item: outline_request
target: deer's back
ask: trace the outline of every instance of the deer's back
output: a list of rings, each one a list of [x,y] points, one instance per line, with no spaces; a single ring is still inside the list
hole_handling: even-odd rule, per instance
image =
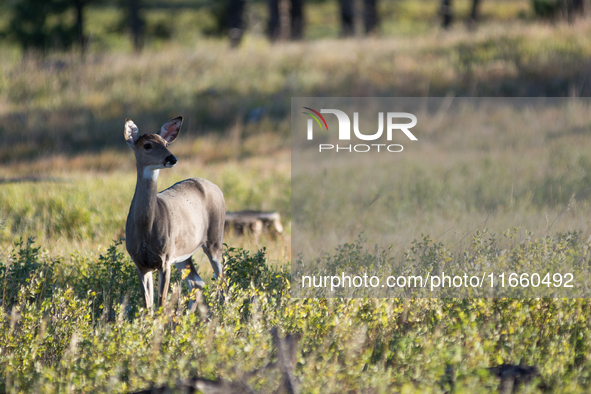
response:
[[[179,256],[193,253],[196,244],[201,245],[207,243],[208,238],[222,236],[225,214],[225,204],[223,194],[217,185],[207,180],[199,178],[192,178],[177,183],[169,188],[159,193],[159,204],[163,205],[168,212],[166,214],[169,218],[169,222],[175,224],[169,229],[175,240],[175,255]]]
[[[169,188],[157,194],[160,200],[164,200],[174,208],[182,210],[190,210],[193,212],[197,210],[202,210],[209,215],[218,215],[225,212],[225,204],[223,194],[217,185],[205,179],[197,178],[190,178],[175,184]]]

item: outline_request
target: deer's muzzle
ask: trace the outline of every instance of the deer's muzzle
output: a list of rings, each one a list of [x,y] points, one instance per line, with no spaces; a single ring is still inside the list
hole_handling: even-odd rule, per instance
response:
[[[165,167],[173,167],[177,162],[177,158],[173,155],[170,155],[165,158]]]

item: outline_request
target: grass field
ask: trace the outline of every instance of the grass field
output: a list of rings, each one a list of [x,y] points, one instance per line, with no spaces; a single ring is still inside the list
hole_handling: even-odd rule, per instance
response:
[[[231,49],[225,41],[187,30],[186,26],[211,23],[203,13],[186,13],[175,28],[172,41],[152,40],[141,54],[129,54],[128,42],[107,30],[116,18],[108,8],[91,10],[94,41],[84,59],[75,53],[49,53],[46,57],[26,56],[6,43],[0,44],[0,179],[0,261],[0,392],[129,392],[165,384],[178,385],[178,380],[195,376],[247,384],[258,392],[274,392],[282,381],[278,368],[256,370],[278,359],[270,330],[277,326],[281,335],[294,334],[298,342],[294,372],[304,393],[349,392],[378,393],[401,392],[499,392],[499,380],[486,369],[504,363],[535,365],[540,374],[520,387],[520,392],[588,392],[591,387],[591,307],[587,299],[300,299],[291,297],[291,169],[289,108],[291,96],[591,96],[591,20],[585,19],[572,23],[532,21],[527,1],[484,3],[484,23],[473,33],[460,23],[447,33],[434,27],[436,2],[400,2],[384,2],[385,21],[380,36],[339,40],[333,2],[321,3],[309,8],[310,27],[306,41],[270,44],[262,36],[263,6],[254,2],[248,14],[253,27],[240,48]],[[419,137],[430,142],[398,160],[402,172],[379,203],[396,214],[393,221],[379,217],[392,233],[394,263],[404,262],[405,251],[432,264],[461,241],[456,259],[469,262],[498,261],[507,239],[501,233],[514,230],[515,259],[526,262],[575,262],[588,270],[591,208],[589,188],[591,169],[588,108],[575,106],[566,121],[551,113],[530,118],[518,112],[501,113],[489,129],[454,130],[450,120],[443,120],[441,131]],[[141,308],[138,278],[120,239],[135,184],[135,161],[122,136],[124,118],[131,117],[143,132],[155,132],[163,122],[179,114],[186,118],[179,139],[169,148],[180,159],[176,168],[160,171],[159,189],[192,175],[210,179],[223,189],[228,210],[249,209],[275,210],[281,213],[286,232],[277,239],[226,236],[229,289],[210,281],[211,270],[202,253],[196,254],[199,270],[208,283],[197,314],[187,312],[188,294],[176,272],[168,306],[152,315]],[[366,256],[380,240],[370,238],[345,257]],[[523,126],[520,134],[503,133],[502,125],[512,120]],[[169,14],[149,14],[157,23]],[[459,12],[467,10],[467,2],[458,2]],[[374,197],[360,194],[360,204]],[[424,245],[423,233],[434,240]],[[479,239],[476,231],[490,229]]]
[[[432,110],[420,110],[420,100],[415,100],[415,112],[422,123],[412,129],[423,138],[412,142],[400,133],[391,141],[378,142],[403,144],[405,150],[399,154],[375,154],[359,155],[335,154],[317,155],[318,146],[303,145],[303,138],[293,137],[303,147],[293,148],[297,158],[293,164],[294,189],[292,199],[300,217],[312,213],[306,222],[314,234],[334,233],[336,244],[353,241],[361,230],[373,241],[382,236],[385,244],[408,244],[420,234],[430,234],[442,241],[454,243],[477,230],[486,228],[498,234],[516,226],[525,227],[539,237],[549,233],[588,228],[590,187],[588,179],[591,160],[588,134],[591,121],[588,115],[591,101],[584,99],[541,100],[522,98],[516,100],[496,98],[481,100],[451,98],[431,102]],[[360,107],[361,126],[374,123],[375,114],[353,99],[353,104],[340,104]],[[333,136],[319,136],[320,143],[349,145]],[[312,244],[314,249],[328,249],[318,244]],[[363,109],[371,119],[364,119]]]
[[[292,105],[297,120],[292,127],[301,132],[293,137],[292,186],[293,251],[304,263],[298,270],[309,275],[370,274],[384,279],[389,275],[452,272],[481,274],[495,269],[534,273],[577,272],[582,286],[589,274],[583,257],[551,263],[547,253],[540,257],[518,258],[510,257],[518,244],[527,245],[525,255],[535,255],[536,244],[550,235],[581,231],[581,241],[589,237],[590,217],[588,163],[591,100],[585,99],[526,99],[490,98],[480,100],[450,97],[446,99],[391,101],[387,104],[351,99],[333,100],[330,105],[320,104],[321,100],[303,99]],[[400,132],[389,142],[385,137],[373,142],[402,144],[404,150],[400,153],[377,152],[357,153],[326,151],[318,153],[318,143],[346,146],[350,143],[371,143],[367,141],[339,141],[335,132],[324,135],[315,129],[314,142],[306,140],[303,124],[307,117],[297,110],[305,104],[315,108],[339,108],[348,113],[359,110],[360,126],[375,124],[375,113],[390,108],[415,113],[420,122],[412,129],[419,141],[411,141]],[[324,258],[340,245],[355,243],[361,233],[371,251],[348,259],[341,251],[338,258]],[[376,289],[359,289],[359,295],[387,296],[378,284]],[[480,253],[480,242],[487,245],[486,260],[474,263]],[[337,125],[326,114],[330,131]],[[301,286],[300,275],[295,276],[292,283]],[[422,242],[424,235],[431,239],[431,244]],[[447,297],[459,296],[459,292],[449,292]],[[384,257],[374,248],[388,251]],[[421,252],[408,253],[411,248]],[[538,296],[551,294],[540,292]]]

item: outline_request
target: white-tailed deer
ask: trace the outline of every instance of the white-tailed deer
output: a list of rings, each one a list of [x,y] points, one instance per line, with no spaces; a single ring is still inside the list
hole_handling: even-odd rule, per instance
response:
[[[222,257],[225,205],[223,194],[218,186],[204,179],[193,178],[182,181],[157,194],[157,180],[160,169],[173,167],[177,162],[177,158],[166,148],[178,135],[184,118],[178,117],[165,123],[157,134],[139,134],[137,126],[128,118],[125,123],[124,135],[127,142],[135,154],[137,170],[137,182],[126,224],[126,248],[136,265],[147,309],[153,306],[153,284],[152,271],[159,270],[159,289],[158,306],[162,306],[166,298],[170,281],[171,265],[174,264],[180,270],[187,268],[189,273],[185,280],[190,289],[197,288],[202,289],[205,283],[197,273],[191,257],[201,246],[209,259],[214,271],[214,276],[223,277]]]

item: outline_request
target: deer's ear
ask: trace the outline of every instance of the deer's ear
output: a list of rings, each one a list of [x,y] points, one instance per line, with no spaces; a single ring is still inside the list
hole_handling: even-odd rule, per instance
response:
[[[183,117],[181,116],[173,119],[164,124],[161,128],[159,135],[169,143],[170,143],[176,139],[180,131],[181,125],[182,127]]]
[[[125,122],[124,132],[124,136],[126,141],[130,147],[131,148],[133,149],[135,144],[139,138],[138,128],[131,119],[127,118]]]

